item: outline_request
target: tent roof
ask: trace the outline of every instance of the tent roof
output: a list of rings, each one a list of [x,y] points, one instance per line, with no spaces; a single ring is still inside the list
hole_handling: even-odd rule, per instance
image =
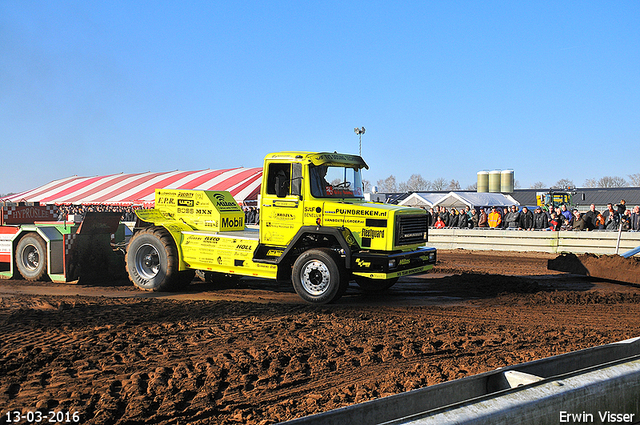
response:
[[[469,207],[492,206],[502,206],[519,205],[519,202],[515,200],[512,196],[499,193],[458,192],[451,192],[447,193],[439,192],[414,192],[399,203],[400,205],[425,206],[463,207],[468,205]]]
[[[174,189],[217,190],[227,190],[239,202],[256,199],[261,185],[262,168],[242,168],[226,169],[228,170],[209,170],[192,171],[152,172],[133,174],[118,174],[94,177],[83,177],[73,176],[54,181],[35,189],[6,197],[4,201],[19,202],[38,202],[46,204],[97,204],[120,205],[142,205],[149,206],[154,205],[155,188]]]
[[[415,192],[410,195],[398,203],[399,205],[414,206],[425,206],[432,207],[441,199],[448,195],[447,194],[441,193],[421,193]]]
[[[447,207],[460,207],[466,206],[473,207],[496,206],[501,206],[520,205],[512,196],[500,193],[474,192],[449,192],[448,194],[438,201],[435,205]]]

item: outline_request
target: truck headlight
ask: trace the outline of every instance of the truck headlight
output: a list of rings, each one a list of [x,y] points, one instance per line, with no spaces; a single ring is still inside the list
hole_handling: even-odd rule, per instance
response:
[[[388,264],[388,268],[391,269],[396,268],[397,263],[396,260],[397,259],[390,259]]]

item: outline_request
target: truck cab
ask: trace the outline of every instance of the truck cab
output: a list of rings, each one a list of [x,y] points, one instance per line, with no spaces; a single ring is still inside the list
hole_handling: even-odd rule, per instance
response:
[[[344,292],[352,279],[365,290],[380,291],[391,286],[402,276],[423,272],[433,267],[436,260],[436,249],[424,247],[428,236],[427,214],[424,210],[394,205],[368,202],[364,199],[361,171],[369,166],[357,155],[322,152],[278,152],[265,156],[260,199],[260,216],[259,231],[245,228],[241,209],[227,192],[165,190],[156,192],[156,210],[139,211],[140,228],[147,237],[141,242],[133,235],[127,257],[127,265],[132,282],[143,289],[163,290],[189,280],[190,270],[200,270],[204,273],[252,276],[291,281],[297,293],[309,303],[335,302]],[[154,249],[153,238],[162,240]],[[172,271],[167,279],[165,270]]]

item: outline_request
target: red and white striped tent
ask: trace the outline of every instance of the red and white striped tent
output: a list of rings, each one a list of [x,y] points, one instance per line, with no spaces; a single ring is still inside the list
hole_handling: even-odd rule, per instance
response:
[[[260,189],[262,172],[262,168],[235,168],[224,170],[179,171],[156,173],[152,172],[133,174],[118,174],[94,177],[82,177],[74,176],[54,181],[38,188],[4,198],[3,201],[18,202],[39,202],[43,204],[77,204],[134,205],[152,207],[154,203],[154,192],[156,188],[206,190],[227,190],[241,204],[256,200]]]

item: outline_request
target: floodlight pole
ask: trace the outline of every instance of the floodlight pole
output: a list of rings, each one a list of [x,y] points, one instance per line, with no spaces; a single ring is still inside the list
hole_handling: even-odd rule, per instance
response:
[[[365,132],[365,128],[363,127],[359,128],[355,127],[354,130],[355,134],[359,136],[359,156],[362,156],[362,144],[361,142],[362,136]]]

